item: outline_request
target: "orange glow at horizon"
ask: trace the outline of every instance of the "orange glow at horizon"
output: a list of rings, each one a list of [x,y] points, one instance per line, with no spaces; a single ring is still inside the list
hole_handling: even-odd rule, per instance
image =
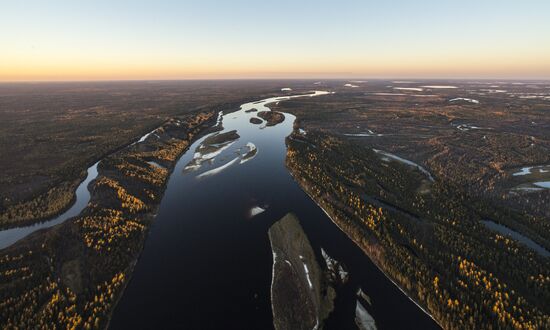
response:
[[[52,81],[75,80],[126,80],[189,79],[300,78],[351,78],[355,77],[392,78],[400,77],[417,78],[507,78],[548,79],[550,75],[550,58],[524,57],[520,58],[514,57],[495,59],[488,57],[479,57],[475,59],[445,56],[445,58],[430,57],[384,58],[368,58],[318,59],[302,60],[260,59],[248,58],[228,60],[211,58],[202,61],[197,59],[167,60],[144,59],[132,60],[97,60],[91,59],[75,60],[67,59],[59,60],[53,59],[40,61],[31,59],[21,60],[4,60],[0,54],[0,81]]]
[[[127,80],[245,78],[451,78],[550,79],[550,22],[547,18],[550,1],[503,2],[494,0],[449,2],[432,0],[423,2],[411,1],[383,2],[345,0],[341,3],[325,0],[317,0],[313,6],[305,1],[262,1],[242,0],[231,2],[187,0],[183,1],[163,0],[146,2],[97,0],[89,2],[60,0],[51,2],[29,0],[23,5],[17,2],[6,2],[0,12],[0,81]]]

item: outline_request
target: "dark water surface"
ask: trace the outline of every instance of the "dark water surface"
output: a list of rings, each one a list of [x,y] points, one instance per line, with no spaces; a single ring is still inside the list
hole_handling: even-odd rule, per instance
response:
[[[143,252],[137,264],[132,278],[115,311],[110,325],[112,329],[158,329],[175,328],[198,329],[273,329],[270,301],[270,289],[272,269],[272,255],[267,232],[270,226],[288,212],[293,212],[297,215],[317,254],[319,263],[323,264],[320,248],[324,248],[329,255],[344,263],[350,272],[350,281],[338,289],[335,310],[327,322],[326,329],[356,329],[355,322],[356,292],[360,286],[371,298],[373,306],[365,305],[374,318],[379,329],[426,329],[437,328],[435,322],[410,300],[380,272],[363,252],[337,228],[318,206],[302,191],[289,174],[284,164],[286,153],[285,139],[292,131],[294,116],[287,114],[283,123],[273,127],[252,124],[248,121],[256,113],[246,113],[251,107],[263,111],[265,102],[284,101],[271,99],[262,103],[253,102],[243,105],[239,111],[227,114],[222,118],[224,131],[237,130],[240,138],[209,162],[205,162],[195,171],[183,171],[195,155],[195,151],[204,138],[194,143],[178,162],[169,182],[157,216],[152,226]],[[253,143],[258,149],[256,156],[248,161],[242,162],[247,143]],[[266,208],[265,212],[250,218],[250,209],[256,206]],[[209,172],[224,165],[222,170]]]

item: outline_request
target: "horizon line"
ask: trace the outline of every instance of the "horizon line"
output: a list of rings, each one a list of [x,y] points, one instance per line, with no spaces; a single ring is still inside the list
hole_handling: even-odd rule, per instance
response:
[[[446,81],[466,81],[470,80],[493,81],[520,81],[543,82],[550,82],[550,77],[459,77],[393,77],[360,77],[355,76],[351,77],[295,77],[243,77],[239,78],[235,77],[181,78],[149,78],[130,79],[126,78],[114,79],[49,79],[23,80],[0,80],[0,84],[31,83],[59,83],[114,82],[166,82],[189,81],[253,81],[257,80],[270,81],[284,80],[289,81],[317,81],[321,80],[328,81],[352,81],[365,80],[378,81],[401,80],[405,81],[410,80],[437,81],[437,80]]]

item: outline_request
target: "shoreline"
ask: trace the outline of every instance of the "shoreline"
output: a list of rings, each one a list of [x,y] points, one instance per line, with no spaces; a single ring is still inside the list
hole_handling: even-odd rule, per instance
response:
[[[319,207],[337,228],[341,231],[359,248],[360,248],[363,252],[382,274],[393,284],[412,302],[423,312],[428,316],[442,329],[444,328],[439,321],[435,319],[433,315],[429,313],[427,309],[414,299],[390,277],[370,255],[344,230],[342,228],[333,218],[323,206],[315,199],[312,196],[300,183],[294,175],[291,170],[287,170],[293,179],[298,185],[303,192]]]

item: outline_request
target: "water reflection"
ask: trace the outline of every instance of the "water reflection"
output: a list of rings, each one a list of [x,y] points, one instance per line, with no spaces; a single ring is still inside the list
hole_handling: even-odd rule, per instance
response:
[[[268,104],[293,98],[326,95],[328,92],[316,92],[308,95],[276,97],[260,101],[243,104],[239,110],[221,117],[222,131],[211,134],[195,142],[179,160],[169,182],[156,219],[152,226],[145,247],[129,284],[115,311],[111,324],[111,328],[171,328],[178,327],[208,329],[230,328],[249,329],[272,329],[270,290],[272,266],[272,253],[267,233],[273,223],[289,212],[296,214],[315,251],[318,260],[322,260],[321,247],[332,257],[344,264],[349,274],[348,283],[339,288],[335,303],[337,307],[327,321],[326,328],[342,329],[355,328],[357,292],[360,287],[372,298],[373,304],[364,307],[382,328],[407,328],[412,322],[422,329],[438,328],[435,322],[404,295],[369,259],[324,213],[297,185],[285,167],[286,148],[285,139],[292,131],[295,117],[285,113],[285,120],[278,125],[262,128],[249,122],[259,111],[269,111]],[[212,142],[211,137],[236,130],[238,138],[227,148],[192,170],[183,170],[197,158],[196,152]],[[395,310],[399,310],[399,318],[395,318]],[[245,156],[255,151],[253,158]]]

